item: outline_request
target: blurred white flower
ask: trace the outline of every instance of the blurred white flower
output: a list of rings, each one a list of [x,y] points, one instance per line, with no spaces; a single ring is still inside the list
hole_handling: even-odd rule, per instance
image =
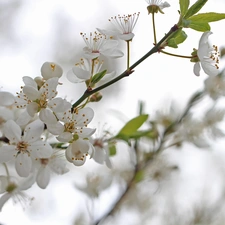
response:
[[[123,52],[118,49],[118,41],[116,40],[107,39],[105,35],[95,32],[94,33],[90,33],[89,39],[85,33],[81,33],[83,39],[87,46],[83,49],[85,53],[85,57],[92,59],[99,57],[101,55],[112,58],[118,58],[123,56],[124,55]]]
[[[0,91],[0,106],[9,106],[13,104],[14,104],[15,100],[15,98],[12,94],[8,92]]]
[[[207,78],[204,82],[205,90],[209,95],[211,98],[215,100],[222,96],[225,96],[225,71],[222,71],[224,72],[216,76],[211,76],[207,77]]]
[[[98,197],[100,193],[106,189],[111,185],[113,176],[105,172],[106,173],[101,173],[99,172],[98,174],[89,173],[86,177],[86,185],[80,185],[76,184],[76,188],[88,195],[90,197]]]
[[[169,3],[165,1],[166,2],[162,2],[162,0],[146,0],[147,4],[148,2],[148,7],[147,7],[149,15],[151,13],[156,13],[160,12],[160,13],[164,14],[164,12],[162,10],[167,7],[170,7],[170,4]]]
[[[18,124],[17,124],[12,120],[8,120],[4,125],[3,129],[3,133],[5,137],[9,139],[9,145],[5,146],[4,144],[0,149],[0,163],[4,163],[9,161],[15,158],[15,167],[17,172],[19,176],[23,177],[27,177],[30,173],[32,168],[32,163],[33,165],[32,159],[42,158],[46,158],[50,157],[52,153],[52,149],[50,145],[46,142],[42,141],[40,137],[44,129],[44,124],[40,120],[36,120],[26,126],[22,136],[22,131]]]
[[[105,35],[114,36],[118,37],[119,39],[127,41],[131,41],[133,39],[134,35],[133,30],[137,22],[140,13],[133,13],[135,14],[130,14],[122,16],[119,15],[114,17],[111,17],[109,20],[117,30],[117,31],[104,30],[102,29],[97,28],[97,30],[101,33]]]
[[[201,68],[203,69],[206,74],[210,76],[214,76],[218,74],[219,72],[219,65],[218,67],[219,61],[219,56],[218,47],[214,45],[212,46],[209,44],[208,39],[209,35],[213,34],[212,33],[211,31],[208,31],[203,33],[200,39],[198,48],[197,53],[197,55],[200,61],[195,63],[194,68],[194,74],[199,77]]]
[[[34,177],[32,174],[30,177],[26,179],[19,182],[15,180],[11,180],[13,179],[10,177],[4,176],[0,176],[0,194],[4,194],[0,197],[0,211],[2,211],[2,208],[9,199],[12,198],[15,203],[18,201],[22,204],[30,203],[33,199],[34,198],[31,198],[22,191],[29,189],[32,186],[35,181]]]
[[[62,76],[63,72],[62,68],[57,64],[53,62],[46,62],[42,65],[41,70],[41,74],[44,79],[47,80],[51,78],[56,77],[60,78]]]

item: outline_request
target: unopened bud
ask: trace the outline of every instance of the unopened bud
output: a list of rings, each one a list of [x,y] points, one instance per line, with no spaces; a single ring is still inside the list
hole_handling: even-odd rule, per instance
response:
[[[192,57],[190,61],[195,63],[200,61],[197,54],[197,49],[194,48],[192,54],[191,52]]]
[[[91,95],[90,100],[90,102],[99,102],[102,98],[103,97],[101,93],[100,92],[96,92],[98,93],[93,93],[95,94]]]
[[[37,84],[39,90],[43,85],[44,83],[44,80],[40,77],[35,77],[34,80]]]

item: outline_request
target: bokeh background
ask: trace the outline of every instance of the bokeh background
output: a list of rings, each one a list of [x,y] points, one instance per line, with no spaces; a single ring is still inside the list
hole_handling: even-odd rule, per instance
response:
[[[131,63],[135,62],[153,46],[152,21],[146,10],[147,4],[144,0],[88,0],[84,1],[72,0],[41,0],[37,1],[23,0],[0,0],[0,64],[1,68],[0,83],[1,90],[16,93],[22,84],[22,76],[28,76],[35,77],[40,75],[41,65],[46,61],[52,61],[61,65],[64,70],[64,76],[61,80],[63,84],[59,89],[59,95],[72,101],[77,99],[84,92],[84,84],[73,84],[66,80],[65,74],[82,56],[82,50],[85,45],[79,32],[89,33],[97,28],[106,28],[110,26],[108,19],[112,16],[140,12],[139,20],[134,30],[135,34],[131,47]],[[105,124],[113,131],[117,131],[128,120],[137,115],[138,109],[138,103],[141,99],[145,104],[145,112],[153,115],[160,110],[168,110],[174,101],[178,111],[184,108],[190,96],[197,90],[201,90],[207,76],[203,72],[199,78],[193,74],[193,66],[189,60],[170,57],[162,54],[155,54],[138,66],[130,77],[124,79],[103,91],[103,98],[100,103],[91,105],[96,112],[91,127],[98,127]],[[186,215],[192,215],[197,212],[202,216],[201,206],[205,207],[206,216],[212,217],[223,210],[223,202],[220,202],[225,191],[225,150],[223,141],[216,141],[210,151],[199,150],[188,144],[180,151],[172,150],[164,156],[174,165],[178,165],[182,170],[170,173],[167,167],[161,170],[165,172],[162,181],[162,185],[159,189],[157,184],[150,184],[146,182],[146,189],[152,193],[152,216],[147,220],[149,225],[166,224],[183,224],[175,222],[176,214],[183,215],[184,223]],[[99,166],[91,161],[81,168],[75,168],[71,166],[71,171],[62,177],[54,177],[46,190],[41,190],[35,186],[26,193],[31,196],[36,196],[30,207],[23,208],[20,204],[7,203],[0,215],[0,224],[9,225],[20,223],[24,225],[43,224],[41,225],[53,224],[58,225],[89,224],[82,219],[91,215],[90,211],[94,210],[95,219],[103,215],[119,195],[121,186],[116,184],[101,195],[99,199],[95,201],[95,207],[91,204],[86,196],[75,189],[75,183],[82,183],[85,179],[85,174],[93,169],[109,171],[105,166]],[[165,14],[156,14],[156,27],[159,40],[178,20],[179,0],[168,0],[172,7],[164,9]],[[186,29],[188,40],[176,50],[170,49],[177,54],[189,55],[194,47],[197,48],[201,33]],[[210,37],[211,42],[221,47],[225,45],[225,20],[215,23],[211,23],[211,29],[214,33]],[[128,209],[110,224],[140,224],[135,216]],[[214,0],[207,3],[201,12],[225,12],[225,0]],[[126,69],[125,57],[120,59],[110,60],[104,59],[109,70],[115,70],[118,75]],[[129,153],[127,153],[127,147],[123,144],[120,148],[125,149],[120,156],[112,159],[117,169],[129,163]],[[125,52],[125,43],[121,42],[120,47]],[[163,162],[158,162],[157,167],[163,168]],[[221,69],[225,61],[221,60]],[[192,206],[197,207],[194,212]],[[221,106],[225,103],[221,100]],[[167,212],[168,208],[172,209]]]

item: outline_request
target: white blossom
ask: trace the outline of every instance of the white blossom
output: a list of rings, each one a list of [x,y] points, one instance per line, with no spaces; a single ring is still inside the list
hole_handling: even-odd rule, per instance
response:
[[[33,184],[35,181],[34,176],[32,175],[29,177],[19,182],[11,177],[5,176],[0,176],[0,194],[4,194],[0,197],[0,211],[2,211],[2,209],[6,202],[11,198],[12,198],[15,203],[18,201],[22,204],[30,203],[33,199],[24,193],[24,190],[26,190],[30,188]]]
[[[83,49],[85,53],[85,57],[92,59],[99,57],[101,55],[103,55],[107,57],[114,58],[122,57],[124,55],[123,52],[118,49],[118,41],[116,40],[107,39],[106,35],[101,34],[96,32],[92,33],[90,33],[89,37],[89,39],[85,33],[81,33],[83,39],[87,46]]]
[[[54,152],[51,157],[47,158],[42,158],[38,159],[37,163],[39,164],[39,167],[37,172],[36,179],[37,184],[40,188],[45,189],[49,183],[50,181],[51,174],[54,173],[61,175],[66,173],[70,170],[66,167],[66,162],[65,158],[62,158],[62,155],[58,154],[58,152]]]
[[[201,75],[200,74],[200,69],[202,68],[206,74],[210,76],[214,76],[218,74],[219,72],[219,65],[218,67],[219,61],[219,56],[218,47],[214,45],[212,46],[209,44],[208,39],[209,35],[213,34],[212,33],[211,31],[208,31],[203,33],[200,39],[198,48],[197,53],[198,59],[199,57],[199,62],[196,62],[194,66],[194,74],[197,76]]]
[[[100,172],[97,174],[91,173],[87,174],[86,179],[86,184],[84,185],[80,185],[76,184],[76,188],[88,195],[90,197],[98,197],[100,193],[106,189],[111,185],[112,181],[112,175],[105,172],[106,173],[102,173]]]
[[[146,0],[147,4],[148,2],[148,8],[147,6],[148,12],[149,14],[155,12],[153,13],[157,13],[159,11],[161,13],[165,13],[162,10],[167,7],[170,7],[170,4],[169,3],[165,1],[166,2],[162,2],[162,0]]]
[[[44,124],[40,120],[36,120],[26,126],[24,130],[22,136],[22,131],[18,124],[16,124],[13,120],[9,120],[4,124],[3,133],[5,137],[9,139],[9,145],[3,145],[0,149],[0,163],[4,163],[9,161],[15,158],[15,167],[17,172],[19,176],[23,177],[27,177],[30,173],[32,168],[32,163],[33,165],[32,159],[42,158],[46,158],[50,157],[52,153],[52,149],[50,145],[46,142],[42,141],[40,137],[44,129]]]
[[[90,137],[95,131],[95,129],[87,128],[87,126],[91,121],[92,120],[94,115],[94,111],[91,108],[87,107],[76,111],[72,113],[71,110],[68,110],[63,113],[56,113],[58,120],[58,122],[53,124],[47,124],[47,128],[52,134],[57,135],[57,139],[62,142],[67,142],[71,141],[74,137],[77,138],[77,137],[86,138]]]
[[[81,166],[86,162],[86,158],[88,155],[92,155],[92,148],[90,148],[90,142],[87,140],[82,139],[78,139],[78,140],[73,141],[68,147],[66,150],[66,155],[65,153],[67,160],[71,163],[72,163],[76,166]]]
[[[211,76],[207,77],[207,78],[204,82],[204,86],[205,90],[209,95],[211,98],[215,100],[222,96],[225,96],[225,71],[222,71],[224,72],[216,76]]]
[[[56,98],[57,93],[56,89],[58,84],[58,77],[54,77],[49,79],[45,82],[43,84],[40,88],[40,90],[38,86],[34,79],[30,78],[32,77],[23,77],[23,82],[24,80],[25,85],[20,93],[16,93],[18,94],[17,99],[15,103],[18,108],[26,108],[28,113],[31,117],[34,117],[35,113],[40,112],[39,116],[42,121],[46,123],[56,123],[57,119],[54,114],[56,112],[62,112],[67,109],[71,108],[71,104],[64,99],[63,99],[59,97]]]
[[[113,25],[116,29],[116,31],[104,30],[97,28],[98,31],[104,35],[115,36],[122,40],[129,41],[133,39],[134,35],[133,30],[137,22],[140,13],[133,13],[135,14],[131,14],[120,16],[120,15],[113,17],[112,16],[109,20]]]

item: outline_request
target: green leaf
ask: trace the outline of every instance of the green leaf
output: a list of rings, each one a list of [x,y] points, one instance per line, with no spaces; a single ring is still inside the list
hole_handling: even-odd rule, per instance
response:
[[[168,45],[169,47],[178,48],[178,44],[180,44],[184,42],[186,40],[187,36],[185,32],[181,29],[179,29],[168,41]]]
[[[101,80],[105,75],[107,71],[108,70],[105,70],[101,72],[94,75],[91,79],[92,86],[94,84],[95,84]]]
[[[192,16],[196,14],[205,4],[208,0],[197,0],[188,10],[184,17],[186,19],[187,19]]]
[[[137,183],[143,180],[145,176],[144,171],[143,170],[139,170],[135,175],[135,178],[134,178]]]
[[[143,115],[138,116],[134,118],[127,122],[124,126],[116,136],[117,138],[123,136],[124,138],[124,136],[128,137],[134,134],[148,118],[148,115],[147,114],[143,114]]]
[[[189,20],[196,22],[199,22],[206,23],[218,21],[224,19],[225,19],[225,13],[217,13],[213,12],[209,12],[207,13],[203,13],[199,14],[189,17]]]
[[[111,156],[116,155],[116,146],[113,144],[109,144],[109,155]]]
[[[190,28],[194,30],[202,32],[209,31],[211,28],[209,24],[208,23],[191,21],[189,25],[189,29]]]
[[[190,3],[189,0],[179,0],[180,8],[181,17],[182,15],[183,17],[186,13],[188,9]]]

